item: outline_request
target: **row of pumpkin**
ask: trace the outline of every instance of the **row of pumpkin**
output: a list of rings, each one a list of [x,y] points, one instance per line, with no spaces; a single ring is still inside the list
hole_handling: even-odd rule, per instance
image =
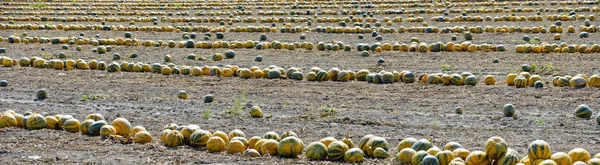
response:
[[[305,77],[301,69],[293,67],[286,69],[272,65],[262,69],[256,66],[249,68],[241,68],[237,66],[227,65],[222,68],[215,66],[177,66],[171,63],[164,65],[157,63],[150,65],[139,62],[135,63],[130,63],[125,61],[120,64],[115,62],[108,64],[102,61],[91,60],[88,64],[85,60],[62,60],[58,59],[46,60],[38,57],[28,58],[23,58],[18,61],[5,57],[0,57],[2,64],[6,67],[10,67],[18,65],[25,67],[53,68],[59,70],[85,69],[96,70],[105,70],[109,72],[146,72],[157,73],[165,75],[181,75],[200,76],[205,75],[225,77],[237,77],[245,79],[253,78],[258,79],[262,78],[273,79],[288,79],[314,81],[338,81],[342,82],[351,81],[366,81],[367,83],[382,84],[390,84],[396,82],[412,83],[417,82],[428,84],[457,85],[465,85],[476,86],[480,80],[471,73],[465,72],[458,74],[452,74],[434,73],[430,74],[424,73],[418,77],[411,71],[389,71],[371,72],[365,69],[355,72],[351,70],[342,70],[337,68],[333,68],[328,71],[317,67],[311,68]],[[588,87],[600,88],[600,76],[596,75],[589,77],[584,74],[579,74],[575,76],[554,76],[552,84],[557,87],[565,87],[580,88]],[[506,82],[508,86],[514,86],[518,88],[530,87],[543,88],[544,84],[540,75],[532,75],[528,72],[522,72],[518,74],[512,73],[507,75]],[[496,85],[496,80],[493,75],[486,75],[482,80],[485,85]],[[171,62],[172,58],[168,55],[164,57],[166,62]]]
[[[245,157],[277,156],[283,158],[304,158],[310,161],[344,161],[354,163],[362,162],[366,158],[385,159],[393,157],[395,163],[417,165],[423,164],[440,165],[465,165],[486,164],[509,165],[600,165],[600,153],[593,156],[586,150],[582,148],[576,148],[566,153],[553,151],[549,144],[542,140],[536,140],[530,143],[525,157],[509,147],[508,143],[502,137],[490,137],[483,145],[482,150],[469,151],[456,142],[447,142],[442,149],[433,144],[432,139],[422,139],[408,138],[401,140],[397,146],[397,153],[393,156],[391,148],[385,138],[369,134],[362,137],[356,146],[348,136],[339,140],[333,137],[327,137],[306,146],[296,133],[292,131],[285,131],[281,136],[273,131],[266,132],[262,137],[256,136],[247,138],[243,131],[236,129],[227,134],[222,131],[207,131],[194,124],[180,126],[170,122],[163,129],[160,135],[161,142],[168,147],[176,147],[184,145],[204,148],[211,153],[225,152],[229,154],[240,154]],[[140,126],[132,127],[130,122],[123,118],[116,118],[109,126],[101,114],[89,114],[83,123],[69,115],[44,116],[28,112],[22,115],[8,109],[0,117],[0,128],[11,127],[18,127],[32,130],[41,129],[61,129],[68,132],[77,133],[111,139],[124,143],[152,143],[152,136],[145,128]]]
[[[463,33],[467,31],[475,34],[488,33],[572,33],[578,32],[596,33],[599,29],[594,25],[583,25],[576,27],[572,25],[567,26],[566,30],[561,26],[552,25],[547,28],[540,26],[525,27],[515,26],[500,26],[496,27],[492,26],[476,26],[468,27],[464,26],[442,27],[430,26],[426,22],[421,26],[417,26],[392,28],[393,23],[389,22],[382,23],[378,22],[372,25],[368,23],[356,23],[350,24],[342,21],[337,22],[338,26],[310,27],[294,26],[288,23],[278,27],[270,26],[234,26],[226,27],[224,22],[220,22],[220,26],[216,27],[212,27],[203,25],[199,26],[141,26],[131,25],[127,26],[121,25],[98,25],[70,24],[64,25],[60,24],[56,25],[44,24],[0,24],[0,30],[50,30],[73,31],[91,30],[100,31],[121,31],[144,32],[174,32],[178,33],[185,32],[208,32],[215,33],[219,32],[242,33],[306,33],[310,32],[317,33],[336,33],[359,34],[378,32],[385,34],[406,33],[432,33],[436,34],[443,33]],[[312,21],[307,22],[312,25]],[[389,27],[381,27],[384,25]]]

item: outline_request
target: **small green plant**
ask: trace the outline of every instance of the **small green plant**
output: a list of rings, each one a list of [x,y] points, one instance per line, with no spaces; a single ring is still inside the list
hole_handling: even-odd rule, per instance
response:
[[[336,113],[335,108],[329,105],[325,106],[327,107],[323,107],[321,114],[321,117],[325,117],[335,115]]]
[[[537,67],[536,63],[533,63],[531,66],[530,70],[532,71],[530,72],[535,72]]]
[[[183,7],[183,4],[179,3],[176,3],[172,6],[175,8],[179,8]]]
[[[539,126],[543,126],[544,124],[544,123],[543,119],[537,119],[539,120],[535,120],[535,124],[536,122]]]
[[[438,125],[439,121],[438,120],[434,120],[432,123],[433,128],[434,127]]]
[[[442,64],[442,71],[450,71],[451,70],[451,66],[447,64]]]
[[[211,110],[212,106],[212,104],[210,104],[204,111],[202,114],[202,118],[205,119],[210,119],[212,116]]]
[[[33,4],[32,7],[35,8],[43,8],[48,6],[44,3],[35,3],[37,4]]]
[[[229,108],[231,109],[226,110],[223,112],[225,116],[230,117],[235,117],[240,116],[244,113],[243,108],[245,107],[246,103],[247,94],[244,90],[234,102],[234,105]]]
[[[88,97],[87,95],[83,95],[81,101],[87,101]]]

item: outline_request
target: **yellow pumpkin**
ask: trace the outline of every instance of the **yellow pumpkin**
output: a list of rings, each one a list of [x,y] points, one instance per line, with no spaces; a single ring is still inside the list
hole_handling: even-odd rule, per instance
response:
[[[164,138],[162,137],[160,138],[164,141],[162,142],[169,147],[176,147],[182,145],[184,142],[184,138],[182,134],[178,131],[168,130],[164,130],[163,132]]]
[[[261,152],[263,155],[267,155],[276,156],[278,155],[277,148],[278,148],[278,144],[277,140],[272,139],[268,139],[262,144],[261,148]]]
[[[231,131],[228,136],[229,139],[232,139],[234,137],[245,137],[245,134],[240,130],[236,129],[232,131]]]
[[[141,131],[147,131],[144,127],[140,126],[136,126],[131,129],[131,134],[128,136],[133,137],[134,137],[136,133],[137,133]]]
[[[491,163],[485,152],[479,151],[472,151],[467,157],[465,161],[466,163],[466,165],[487,165],[491,164]]]
[[[230,139],[229,139],[227,134],[225,132],[219,131],[215,131],[213,134],[213,136],[217,136],[224,140],[226,144],[228,143]]]
[[[573,162],[571,158],[567,153],[561,152],[556,152],[558,153],[554,153],[551,157],[552,160],[558,164],[556,165],[572,165]]]
[[[395,158],[396,163],[401,164],[411,164],[412,160],[412,158],[416,153],[417,152],[413,149],[409,147],[408,148],[404,148],[398,152],[398,153]]]
[[[206,147],[207,145],[207,150],[212,153],[215,152],[221,152],[225,150],[227,144],[221,137],[217,136],[212,136],[207,142]]]
[[[569,157],[570,157],[573,162],[581,161],[584,162],[588,162],[591,158],[591,156],[588,151],[582,148],[576,148],[568,152]]]
[[[236,140],[232,140],[227,144],[226,148],[226,152],[229,154],[241,154],[245,151],[246,147],[242,141]]]
[[[104,120],[106,119],[100,114],[96,113],[94,114],[90,114],[85,118],[87,119],[91,119],[95,121]]]
[[[320,142],[313,142],[306,147],[305,152],[306,158],[309,160],[325,160],[327,156],[327,146]]]
[[[73,119],[66,120],[63,124],[63,130],[64,130],[68,132],[74,133],[75,132],[79,132],[80,125],[81,125],[79,120],[73,118]]]
[[[291,136],[290,136],[281,140],[278,144],[277,149],[277,153],[278,153],[280,157],[289,158],[297,158],[299,154],[303,151],[304,147],[304,145],[303,141],[298,138]]]
[[[262,139],[261,138],[257,136],[255,136],[251,137],[248,141],[249,141],[248,143],[248,147],[251,149],[256,149],[256,147],[255,147],[258,141]]]
[[[95,121],[91,119],[88,119],[82,122],[81,123],[79,128],[79,132],[81,132],[83,134],[88,134],[88,131],[91,124],[95,122]],[[46,118],[47,120],[48,122],[48,118]]]
[[[116,130],[113,126],[109,125],[105,125],[100,128],[100,135],[104,138],[108,138],[113,135],[116,135]]]
[[[484,143],[486,156],[490,159],[494,160],[498,160],[501,157],[507,152],[508,146],[505,140],[500,137],[499,137],[495,136],[497,137],[492,137],[490,138]]]
[[[142,143],[140,144],[148,143],[152,141],[152,135],[148,132],[144,130],[142,131],[140,131],[134,134],[133,138],[135,143]]]
[[[128,136],[132,133],[131,132],[132,127],[130,123],[127,119],[123,118],[115,118],[117,119],[113,120],[112,125],[116,131],[117,136],[118,135],[124,136]]]

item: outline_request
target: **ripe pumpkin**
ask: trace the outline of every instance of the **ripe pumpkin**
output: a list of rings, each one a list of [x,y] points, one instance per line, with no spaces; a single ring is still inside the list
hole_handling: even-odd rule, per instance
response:
[[[552,154],[552,150],[549,144],[546,142],[542,140],[535,140],[529,144],[527,152],[528,158],[529,160],[546,159],[550,159]]]
[[[47,116],[45,117],[47,126],[46,128],[51,129],[58,129],[58,121],[56,117],[54,116]]]
[[[515,87],[520,88],[528,87],[527,86],[527,81],[526,77],[520,75],[518,76],[514,79],[514,83],[513,83]]]
[[[257,150],[253,149],[248,149],[243,152],[242,157],[259,157],[261,156],[259,152]]]
[[[136,126],[131,129],[131,133],[130,133],[129,137],[134,137],[137,132],[144,131],[148,131],[142,126]]]
[[[535,82],[538,81],[542,81],[542,78],[538,75],[534,75],[530,77],[529,76],[528,82],[528,86],[533,87]]]
[[[414,165],[420,165],[423,159],[427,156],[428,156],[428,153],[426,151],[422,150],[420,150],[415,153],[411,159],[411,164]]]
[[[374,158],[380,158],[385,159],[389,157],[389,156],[388,152],[384,149],[380,147],[378,147],[373,150],[373,154],[372,152]]]
[[[304,149],[304,145],[303,141],[295,137],[291,136],[290,136],[281,140],[278,144],[277,149],[277,153],[278,153],[280,157],[287,158],[295,158],[299,155],[300,155],[303,149]]]
[[[438,153],[442,151],[438,148],[434,146],[434,147],[431,148],[427,150],[427,153],[430,155],[434,155],[434,156]]]
[[[22,120],[24,117],[23,115],[19,114],[14,114],[15,120],[16,118],[17,127],[22,128],[23,128],[23,125]],[[26,122],[24,123],[25,125],[26,127]]]
[[[399,142],[398,147],[397,146],[398,151],[400,151],[405,148],[410,148],[414,145],[413,144],[417,142],[417,139],[410,137],[405,139],[404,139]]]
[[[568,152],[568,154],[572,161],[576,162],[577,161],[588,162],[591,158],[591,156],[588,151],[582,148],[575,148]]]
[[[105,120],[105,119],[101,114],[95,113],[94,114],[90,114],[85,118],[88,119],[92,119],[94,121]]]
[[[586,87],[587,83],[587,81],[582,77],[576,76],[572,78],[569,81],[570,86],[573,88],[582,88]]]
[[[596,75],[591,75],[593,76],[589,77],[588,84],[590,87],[594,87],[599,88],[600,86],[600,76]]]
[[[142,143],[140,144],[148,143],[152,141],[152,135],[148,132],[144,130],[145,131],[140,131],[136,133],[135,134],[133,137],[134,142],[137,143]]]
[[[172,123],[170,123],[166,125],[162,128],[164,129],[175,130],[178,126],[179,125]]]
[[[28,129],[32,130],[46,128],[47,126],[46,118],[40,114],[36,114],[34,115],[32,114],[27,120],[26,124]],[[11,116],[13,115],[9,114],[5,114],[1,116],[4,123],[7,127],[14,126],[16,125],[16,118],[14,122],[13,122]]]
[[[202,146],[206,146],[206,145],[208,141],[212,136],[212,134],[208,131],[200,129],[197,129],[199,130],[195,130],[190,136],[189,139],[189,143],[190,145],[195,147]]]
[[[81,132],[82,134],[86,134],[90,133],[88,131],[91,124],[95,122],[95,121],[91,119],[88,119],[82,122],[81,123],[79,128],[79,132]],[[47,117],[46,119],[48,119]]]
[[[463,76],[461,76],[458,74],[452,74],[451,77],[451,83],[457,86],[459,86],[464,85],[464,81],[462,77]]]
[[[470,151],[466,149],[462,148],[457,148],[459,149],[455,149],[453,152],[453,154],[457,157],[461,158],[462,160],[466,160],[466,159],[470,153]]]
[[[277,147],[278,149],[278,144],[277,140],[271,139],[265,140],[261,147],[261,151],[262,155],[266,155],[277,156],[278,154]]]
[[[571,158],[567,153],[562,152],[559,152],[552,154],[551,159],[559,165],[572,165],[573,163],[573,162]]]
[[[58,119],[58,125],[61,130],[63,127],[64,122],[69,119],[73,119],[73,116],[69,115],[61,115]]]
[[[184,144],[184,139],[183,134],[182,134],[178,131],[168,131],[165,136],[163,142],[166,146],[171,147],[176,147]],[[210,153],[210,148],[208,148],[208,149]]]
[[[591,159],[588,161],[588,165],[600,165],[600,158],[595,158]]]
[[[401,164],[411,164],[412,159],[413,157],[416,153],[416,151],[411,148],[404,148],[398,152],[398,153],[395,158],[396,163]]]
[[[96,136],[100,135],[100,129],[105,125],[107,125],[106,121],[102,120],[98,121],[96,121],[90,125],[90,127],[88,129],[88,134],[92,136]]]
[[[325,160],[328,154],[328,149],[326,145],[320,142],[313,142],[306,147],[305,152],[306,158],[311,161],[316,160]]]
[[[582,104],[578,106],[575,111],[575,116],[581,118],[586,118],[584,119],[590,118],[593,112],[592,111],[589,107],[590,106],[584,105],[586,104]]]
[[[485,85],[493,85],[497,82],[496,81],[493,75],[488,75],[484,77],[484,81],[483,79]]]
[[[511,73],[507,75],[506,82],[508,86],[514,86],[514,81],[518,76],[518,75],[514,73]]]
[[[447,165],[448,164],[456,157],[454,155],[451,151],[447,150],[443,150],[445,151],[438,152],[435,156],[439,162],[439,164]]]
[[[344,142],[347,146],[348,145],[349,148],[354,148],[354,144],[350,138],[346,137],[344,139],[343,137],[340,141]]]
[[[277,141],[281,140],[280,139],[279,133],[278,135],[277,133],[273,131],[268,131],[270,132],[265,133],[262,138],[265,139],[272,139]]]
[[[467,85],[476,86],[478,81],[476,77],[472,75],[469,76],[464,79],[464,84]]]
[[[507,152],[508,146],[505,140],[500,137],[494,136],[496,137],[491,137],[484,143],[486,156],[490,159],[494,160],[498,160],[501,157]]]
[[[425,151],[433,147],[433,146],[429,140],[425,139],[421,139],[416,142],[415,142],[411,148],[416,151],[421,151],[421,150]]]
[[[25,116],[22,117],[21,120],[17,120],[17,121],[22,128],[27,129],[28,129],[27,126],[27,121],[31,115],[30,113],[29,115]],[[0,113],[0,128],[3,127],[3,122],[2,124],[1,117],[2,116]],[[16,116],[15,118],[17,118]]]
[[[245,137],[245,135],[241,130],[237,129],[236,129],[232,131],[231,131],[228,136],[229,139],[232,139],[234,137]]]
[[[472,151],[467,157],[465,161],[467,165],[486,165],[490,164],[490,161],[485,152],[479,151]]]
[[[359,70],[356,74],[356,80],[359,81],[366,81],[366,76],[371,73],[367,70],[365,69],[361,70]]]
[[[63,125],[63,129],[68,132],[75,133],[75,132],[79,132],[80,125],[81,125],[79,120],[73,118],[73,119],[66,120]]]
[[[131,132],[132,127],[130,123],[127,119],[123,118],[115,118],[117,119],[113,120],[112,125],[115,129],[116,130],[116,134],[122,136],[128,136],[132,133]]]
[[[256,144],[260,139],[261,141],[261,138],[257,136],[255,136],[251,137],[248,141],[248,148],[254,149],[256,148]]]
[[[436,157],[431,155],[428,155],[426,156],[422,159],[421,164],[426,165],[440,165],[439,161]]]
[[[224,132],[220,131],[215,131],[213,134],[213,136],[217,136],[222,138],[225,142],[226,144],[231,140],[227,137],[229,136]]]
[[[579,161],[575,162],[574,161],[573,165],[589,165],[587,163]]]
[[[506,153],[506,154],[503,155],[496,161],[497,165],[514,165],[520,162],[519,156],[517,152],[511,149],[508,149]]]
[[[351,148],[346,151],[344,155],[344,161],[352,163],[358,163],[363,161],[365,156],[363,152],[358,148]]]
[[[443,150],[448,150],[452,152],[453,151],[456,149],[461,148],[463,148],[462,145],[458,144],[460,143],[454,142],[449,142],[444,146]]]
[[[246,145],[242,144],[244,143],[238,140],[231,140],[227,145],[225,151],[226,149],[226,153],[231,154],[241,154],[245,151],[246,147]]]
[[[109,125],[105,125],[100,128],[100,133],[99,131],[100,136],[104,138],[108,138],[113,135],[117,135],[115,134],[117,133],[115,128],[114,127],[114,126]]]
[[[344,143],[340,141],[335,141],[331,143],[330,143],[327,149],[328,157],[330,161],[338,161],[343,159],[344,157],[345,152],[349,149],[347,145]]]

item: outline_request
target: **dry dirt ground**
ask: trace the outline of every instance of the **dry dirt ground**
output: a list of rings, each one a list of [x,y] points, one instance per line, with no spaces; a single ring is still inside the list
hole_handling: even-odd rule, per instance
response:
[[[579,104],[588,104],[594,111],[594,116],[598,115],[600,91],[594,88],[575,89],[552,87],[552,75],[599,74],[597,54],[514,54],[514,47],[524,34],[476,34],[474,43],[506,44],[508,52],[442,53],[422,53],[390,52],[376,53],[369,57],[360,57],[358,51],[342,52],[236,49],[236,57],[218,62],[185,60],[188,54],[208,56],[217,52],[224,53],[228,49],[180,49],[113,46],[113,50],[105,55],[93,54],[90,46],[83,46],[84,51],[61,50],[59,45],[31,45],[0,43],[8,51],[4,55],[13,58],[44,56],[65,52],[72,59],[111,61],[111,53],[119,53],[126,58],[122,61],[152,63],[161,63],[164,55],[172,55],[176,65],[213,66],[236,65],[243,67],[276,65],[284,68],[299,67],[305,73],[312,67],[349,69],[356,71],[360,69],[381,70],[410,70],[417,74],[442,72],[449,73],[472,72],[481,80],[475,87],[426,85],[421,83],[376,85],[363,82],[317,82],[282,80],[224,78],[203,76],[195,77],[178,75],[166,76],[149,73],[109,73],[102,71],[81,70],[63,71],[26,67],[0,68],[0,78],[9,81],[9,87],[0,88],[0,111],[13,110],[19,113],[38,112],[46,115],[67,114],[81,120],[91,113],[101,113],[110,121],[118,117],[127,118],[132,124],[146,127],[155,138],[148,144],[121,144],[95,137],[47,129],[32,131],[14,128],[0,128],[0,164],[128,164],[139,163],[162,164],[195,164],[214,163],[237,164],[328,164],[341,162],[312,162],[305,159],[282,159],[274,157],[244,158],[238,155],[210,154],[202,148],[180,147],[167,149],[159,139],[163,126],[169,123],[199,125],[202,129],[227,132],[240,128],[248,137],[260,136],[269,131],[283,132],[290,130],[296,132],[306,145],[322,138],[331,136],[340,139],[347,135],[356,143],[367,133],[387,138],[393,156],[397,153],[396,145],[404,138],[433,138],[434,145],[441,147],[448,142],[455,141],[470,150],[481,150],[486,139],[493,136],[501,136],[509,143],[509,147],[524,155],[529,142],[538,139],[547,141],[555,152],[567,152],[574,148],[584,148],[593,154],[600,152],[600,127],[592,120],[577,119],[572,115]],[[546,84],[544,89],[525,88],[519,89],[506,85],[504,80],[507,73],[518,71],[524,63],[543,65],[552,63],[554,72],[542,76]],[[359,41],[355,34],[323,34],[307,33],[308,42],[337,40],[351,45],[376,42],[367,34],[366,40]],[[424,42],[449,41],[451,34],[385,34],[383,42],[408,42],[411,37],[418,37]],[[587,39],[579,39],[576,35],[563,33],[563,41],[552,41],[550,34],[530,34],[550,43],[589,44],[596,42],[598,33]],[[31,36],[76,36],[80,32],[0,30],[1,37],[27,32]],[[143,39],[180,40],[180,33],[147,33],[133,32],[136,37]],[[259,33],[226,34],[226,40],[258,40]],[[276,40],[287,42],[298,41],[299,34],[276,34],[269,34],[269,41]],[[519,118],[502,118],[502,105],[514,103]],[[249,118],[249,107],[259,105],[270,118]],[[34,101],[35,93],[40,87],[48,90],[49,98],[43,101]],[[100,34],[112,38],[122,36],[123,32],[85,31],[86,35]],[[490,74],[496,77],[497,85],[483,86],[481,78]],[[391,158],[385,160],[365,159],[365,164],[394,163]],[[187,100],[176,99],[178,90],[187,90],[191,97]],[[325,117],[319,114],[327,107],[335,108],[335,114]],[[207,94],[215,95],[215,103],[204,103],[201,98]],[[543,24],[539,22],[515,23],[515,25],[531,26]],[[376,65],[377,58],[384,58],[387,66],[381,67]],[[464,114],[458,115],[453,112],[458,105],[464,108]],[[139,53],[141,58],[131,59],[127,58],[130,53]],[[254,62],[255,55],[263,55],[264,62]],[[563,22],[563,24],[581,25],[582,21]],[[492,63],[492,58],[500,58],[500,63]],[[236,107],[243,107],[241,111],[235,111]],[[507,25],[503,22],[491,25]],[[448,66],[448,70],[442,70],[442,66]]]

